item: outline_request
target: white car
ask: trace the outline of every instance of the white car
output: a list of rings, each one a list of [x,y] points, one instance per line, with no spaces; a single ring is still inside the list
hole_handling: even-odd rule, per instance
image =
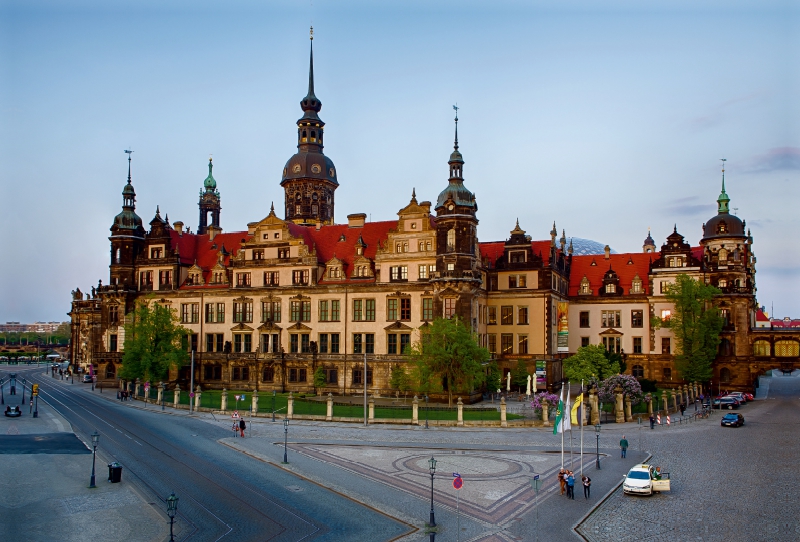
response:
[[[651,495],[655,492],[666,491],[670,491],[670,485],[669,474],[657,472],[654,466],[646,464],[639,464],[630,469],[623,482],[623,492],[626,494]]]

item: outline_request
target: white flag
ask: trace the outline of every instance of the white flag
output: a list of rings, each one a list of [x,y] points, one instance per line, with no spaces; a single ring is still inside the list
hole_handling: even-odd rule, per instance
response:
[[[564,431],[571,430],[571,418],[570,413],[571,411],[570,392],[569,386],[566,393],[565,408],[565,414],[562,419],[563,423],[563,427]]]

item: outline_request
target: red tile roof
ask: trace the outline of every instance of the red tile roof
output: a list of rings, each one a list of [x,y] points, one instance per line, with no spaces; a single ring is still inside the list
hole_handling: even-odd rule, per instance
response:
[[[248,232],[244,231],[217,234],[212,242],[207,234],[200,235],[184,233],[180,234],[174,230],[170,230],[172,246],[179,251],[180,263],[190,265],[196,264],[203,269],[204,279],[207,287],[225,287],[225,285],[209,285],[211,278],[211,269],[216,265],[218,252],[224,248],[228,254],[224,257],[223,264],[229,265],[231,255],[237,251],[244,240],[248,239]]]
[[[763,311],[759,309],[756,313],[756,321],[769,322],[770,320],[764,313]]]
[[[479,244],[482,259],[488,260],[490,269],[496,267],[496,262],[503,257],[506,241],[494,241],[490,242],[483,242]],[[541,256],[545,265],[549,264],[550,246],[552,241],[544,240],[542,241],[532,241],[531,246],[533,253]]]
[[[651,259],[655,259],[659,254],[647,253],[625,253],[621,254],[609,254],[609,260],[605,259],[605,255],[589,255],[573,256],[570,274],[569,296],[577,296],[584,275],[589,279],[592,296],[598,296],[603,283],[604,276],[610,267],[616,272],[619,278],[619,283],[623,290],[623,295],[629,295],[632,282],[637,273],[642,282],[642,293],[647,293],[649,272]]]

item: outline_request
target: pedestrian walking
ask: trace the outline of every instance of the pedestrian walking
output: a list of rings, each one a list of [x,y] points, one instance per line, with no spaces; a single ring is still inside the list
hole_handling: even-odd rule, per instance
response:
[[[682,404],[681,402],[680,407],[681,416],[683,416],[686,409],[686,406],[683,402]]]
[[[244,433],[246,428],[246,424],[243,418],[239,420],[239,428],[241,433],[240,437],[245,437],[245,433]]]
[[[237,423],[234,419],[232,427],[233,432],[233,436],[236,437],[238,436],[239,428]]]
[[[585,499],[588,499],[590,497],[590,493],[591,479],[587,476],[582,476],[582,481]]]
[[[629,445],[628,441],[625,437],[625,435],[623,435],[621,440],[620,442],[621,454],[621,458],[626,458],[626,455],[627,449]]]
[[[652,415],[650,415],[649,419],[651,431],[652,430],[654,429],[655,421],[655,417]]]
[[[574,500],[574,489],[575,479],[572,471],[569,470],[567,480],[567,493],[569,498]]]
[[[561,493],[559,494],[564,495],[566,486],[566,479],[565,475],[566,473],[565,469],[561,468],[558,473],[558,477],[560,486]]]

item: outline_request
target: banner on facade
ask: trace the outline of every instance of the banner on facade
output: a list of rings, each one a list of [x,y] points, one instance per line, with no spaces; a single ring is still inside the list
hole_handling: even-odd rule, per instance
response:
[[[557,352],[569,352],[568,339],[568,302],[557,302]]]

